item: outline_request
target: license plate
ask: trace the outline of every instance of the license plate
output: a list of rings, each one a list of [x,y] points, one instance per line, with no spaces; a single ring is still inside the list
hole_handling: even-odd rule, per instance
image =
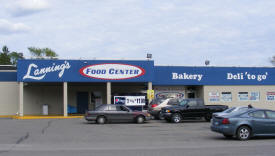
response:
[[[218,122],[214,122],[214,125],[219,125],[219,123]]]

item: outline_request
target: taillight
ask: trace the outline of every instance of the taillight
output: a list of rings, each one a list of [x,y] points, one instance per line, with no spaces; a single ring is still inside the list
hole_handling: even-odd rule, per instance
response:
[[[230,124],[230,123],[228,118],[225,118],[222,120],[222,124]]]
[[[159,106],[156,104],[152,104],[151,107],[153,108]]]

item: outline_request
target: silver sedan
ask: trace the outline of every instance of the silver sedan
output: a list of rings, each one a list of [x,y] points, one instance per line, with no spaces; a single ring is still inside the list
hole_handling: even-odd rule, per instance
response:
[[[259,109],[251,108],[244,111],[239,111],[220,116],[217,115],[212,117],[211,124],[211,130],[215,132],[221,133],[226,137],[235,137],[240,140],[247,140],[254,136],[275,136],[275,111],[264,109]]]

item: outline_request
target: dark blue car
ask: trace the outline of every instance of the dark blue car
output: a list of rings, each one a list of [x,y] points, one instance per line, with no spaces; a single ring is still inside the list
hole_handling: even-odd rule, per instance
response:
[[[275,111],[264,109],[259,109],[252,108],[242,111],[240,111],[219,116],[220,115],[213,115],[211,122],[211,130],[215,132],[221,133],[226,137],[232,137],[236,136],[239,140],[247,140],[252,137],[255,136],[275,136]]]

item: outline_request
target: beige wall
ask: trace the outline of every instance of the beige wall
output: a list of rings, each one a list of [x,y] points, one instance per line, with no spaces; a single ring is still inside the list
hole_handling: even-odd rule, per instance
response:
[[[63,114],[63,86],[43,86],[45,85],[30,86],[26,85],[25,87],[24,85],[24,115],[41,115],[42,113],[42,108],[43,104],[47,104],[48,106],[48,113],[51,115],[59,115]]]
[[[0,115],[14,115],[18,112],[19,102],[19,84],[16,82],[0,82]]]
[[[204,86],[204,99],[205,103],[209,105],[214,104],[222,104],[230,106],[230,107],[235,106],[247,106],[248,104],[252,104],[252,106],[260,108],[272,109],[275,110],[275,101],[267,101],[266,98],[266,92],[270,92],[271,91],[275,92],[275,85],[270,85],[266,86],[262,85],[263,86]],[[221,96],[221,92],[231,92],[232,94],[232,101],[230,102],[222,102],[221,100],[217,102],[210,102],[209,99],[209,92],[219,92],[220,98]],[[249,96],[251,92],[260,92],[260,97],[259,101],[239,101],[238,96],[238,92],[248,92]]]

